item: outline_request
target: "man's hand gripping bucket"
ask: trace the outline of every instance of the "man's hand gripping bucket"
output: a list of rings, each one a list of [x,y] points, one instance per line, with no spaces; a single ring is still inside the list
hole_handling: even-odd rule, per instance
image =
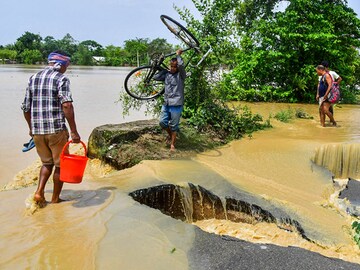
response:
[[[88,158],[87,157],[87,152],[86,145],[81,141],[80,143],[83,145],[84,149],[84,156],[82,156],[71,154],[68,153],[68,147],[71,142],[72,144],[72,141],[68,141],[64,147],[60,156],[60,180],[64,182],[71,183],[81,183]]]

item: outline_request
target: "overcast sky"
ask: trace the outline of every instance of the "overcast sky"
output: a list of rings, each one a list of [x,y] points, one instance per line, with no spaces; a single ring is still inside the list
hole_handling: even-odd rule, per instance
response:
[[[5,45],[13,43],[22,35],[27,31],[37,34],[43,37],[52,36],[56,39],[62,39],[68,32],[76,41],[94,40],[104,46],[110,45],[123,46],[124,40],[139,38],[148,38],[153,39],[158,37],[165,38],[171,43],[178,43],[162,23],[160,19],[160,14],[165,14],[179,21],[179,16],[172,6],[186,7],[193,11],[196,15],[194,6],[191,0],[64,0],[60,1],[38,0],[15,0],[17,1],[4,0],[1,4],[0,27],[0,45]],[[348,0],[349,6],[354,9],[357,14],[360,14],[360,0]]]

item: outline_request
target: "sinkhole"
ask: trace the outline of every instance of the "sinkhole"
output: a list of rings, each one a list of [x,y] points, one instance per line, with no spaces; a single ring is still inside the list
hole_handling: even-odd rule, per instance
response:
[[[276,217],[270,212],[257,205],[241,200],[227,197],[221,198],[210,191],[201,186],[188,183],[184,186],[169,184],[165,184],[137,190],[128,194],[136,201],[151,208],[160,210],[164,214],[176,219],[189,223],[210,219],[227,220],[238,223],[243,223],[254,224],[262,222],[272,223],[276,224],[279,228],[287,231],[297,233],[303,238],[312,242],[306,235],[304,230],[299,222],[287,216],[280,217]]]

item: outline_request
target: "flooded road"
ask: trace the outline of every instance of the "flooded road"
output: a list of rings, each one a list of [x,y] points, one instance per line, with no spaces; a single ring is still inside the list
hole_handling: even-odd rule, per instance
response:
[[[143,110],[132,111],[130,115],[124,118],[122,115],[122,109],[119,103],[116,103],[123,88],[123,82],[130,69],[126,68],[100,67],[78,67],[70,66],[68,70],[65,74],[70,80],[70,85],[74,101],[75,114],[78,130],[81,137],[86,142],[92,130],[97,126],[105,124],[120,123],[142,119],[148,119]],[[0,109],[1,113],[0,124],[1,129],[0,138],[0,187],[12,180],[15,174],[33,163],[37,156],[34,150],[24,153],[21,152],[24,143],[29,141],[28,128],[21,109],[21,104],[23,101],[29,77],[43,68],[42,66],[4,65],[0,65]]]
[[[317,106],[297,104],[246,104],[267,119],[270,115],[283,110],[300,108],[314,117],[314,119],[295,119],[288,123],[283,123],[271,118],[274,128],[259,132],[215,150],[206,152],[187,160],[145,161],[132,168],[116,172],[100,166],[99,162],[93,161],[88,164],[83,182],[78,185],[65,184],[62,197],[66,202],[56,205],[49,205],[33,213],[26,209],[25,204],[37,187],[30,187],[0,192],[0,198],[3,203],[0,209],[1,243],[0,269],[51,269],[170,269],[189,269],[189,252],[194,244],[196,225],[208,232],[237,237],[248,241],[306,248],[327,256],[360,263],[360,251],[353,243],[350,229],[351,219],[331,205],[328,198],[333,191],[332,173],[311,161],[321,148],[328,145],[351,144],[356,148],[360,141],[359,129],[360,106],[344,105],[335,107],[335,117],[339,127],[321,128],[319,124]],[[269,209],[278,208],[299,222],[312,242],[306,241],[297,234],[282,230],[272,224],[264,223],[251,224],[235,223],[228,220],[205,220],[190,224],[163,214],[158,210],[136,203],[128,194],[135,190],[165,184],[186,186],[188,182],[204,187],[221,198],[245,195]],[[114,97],[119,93],[113,89],[108,93],[109,99],[105,102],[95,102],[97,97],[94,93],[111,79],[114,84],[117,71],[101,71],[72,74],[71,80],[75,98],[79,125],[88,126],[82,134],[90,134],[92,125],[101,125],[107,123],[118,123],[124,121],[118,115],[120,108],[115,109],[113,114],[103,111],[112,106]],[[9,146],[9,154],[23,139],[23,135],[15,134],[13,141],[2,133]],[[80,102],[74,89],[78,89],[93,97],[89,100]],[[25,161],[20,162],[24,168],[33,163],[36,158],[28,155]],[[45,196],[49,200],[52,190],[52,185],[48,184]],[[14,159],[25,159],[22,153],[13,153]],[[2,156],[1,161],[4,168],[8,168],[7,159]],[[135,120],[142,112],[132,113]],[[87,83],[78,81],[83,76]],[[28,175],[37,171],[28,169]],[[99,94],[107,96],[105,90]],[[14,169],[22,166],[16,165]]]

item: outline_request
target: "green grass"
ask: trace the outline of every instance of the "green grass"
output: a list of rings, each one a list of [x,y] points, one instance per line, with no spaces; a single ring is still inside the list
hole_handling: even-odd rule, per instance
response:
[[[283,110],[275,114],[274,118],[278,120],[279,121],[286,123],[290,122],[293,118],[294,120],[295,115],[294,111],[290,109],[286,109],[288,110]]]
[[[295,111],[289,108],[288,109],[280,111],[279,112],[275,114],[274,118],[282,122],[287,123],[296,118],[307,119],[313,119],[313,116],[312,116],[307,113],[301,108],[297,108]]]
[[[354,231],[354,240],[360,248],[360,223],[358,221],[354,221],[352,224],[352,227]]]

